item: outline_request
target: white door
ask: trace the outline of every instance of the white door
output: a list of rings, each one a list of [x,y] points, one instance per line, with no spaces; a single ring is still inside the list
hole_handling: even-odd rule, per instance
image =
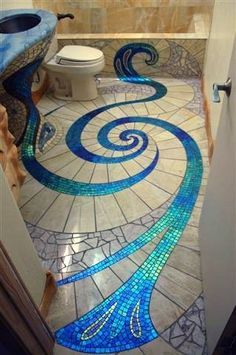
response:
[[[218,130],[215,147],[207,189],[200,222],[200,241],[202,264],[203,283],[204,289],[209,354],[213,354],[212,353],[236,304],[236,216],[235,212],[236,200],[236,39],[235,41],[228,75],[232,80],[232,90],[229,99],[222,91],[220,95],[223,102],[223,107]],[[214,121],[214,116],[210,118]]]

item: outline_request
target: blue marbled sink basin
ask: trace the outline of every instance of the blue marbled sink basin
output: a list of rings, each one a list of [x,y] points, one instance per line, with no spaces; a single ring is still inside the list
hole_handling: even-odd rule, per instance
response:
[[[38,25],[41,21],[41,17],[36,14],[26,14],[22,13],[24,14],[20,14],[9,16],[8,16],[0,20],[0,33],[5,34],[11,34],[26,31]]]
[[[23,54],[28,49],[32,47],[49,36],[53,34],[57,23],[57,18],[54,14],[44,10],[28,9],[23,9],[15,10],[0,11],[0,80],[2,75],[10,63],[14,61],[18,56]]]

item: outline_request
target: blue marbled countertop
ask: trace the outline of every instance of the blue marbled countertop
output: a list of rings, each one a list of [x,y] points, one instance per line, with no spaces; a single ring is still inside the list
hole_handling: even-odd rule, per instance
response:
[[[28,30],[16,33],[10,34],[0,34],[0,75],[2,74],[11,62],[15,60],[18,56],[41,40],[45,38],[53,32],[57,24],[57,18],[54,14],[47,11],[42,10],[30,9],[21,9],[19,10],[12,10],[0,11],[0,20],[6,17],[14,15],[25,14],[35,14],[41,17],[40,23],[35,27]]]

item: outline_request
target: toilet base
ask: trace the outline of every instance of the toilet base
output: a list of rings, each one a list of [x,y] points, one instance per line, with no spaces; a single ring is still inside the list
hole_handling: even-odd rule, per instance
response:
[[[51,72],[49,75],[53,83],[53,93],[55,97],[62,100],[83,101],[87,101],[95,99],[98,95],[96,81],[95,77],[92,75],[59,75],[56,73]]]
[[[71,82],[72,94],[72,100],[84,101],[91,100],[95,99],[98,95],[96,81],[94,76],[81,75],[81,76],[70,78]]]

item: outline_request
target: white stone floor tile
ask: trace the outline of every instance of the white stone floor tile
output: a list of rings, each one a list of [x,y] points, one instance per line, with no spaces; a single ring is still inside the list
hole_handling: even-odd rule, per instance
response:
[[[71,207],[72,203],[74,199],[74,196],[67,195],[61,194],[50,207],[47,211],[47,213],[42,217],[38,223],[38,226],[42,228],[48,229],[54,231],[60,232],[64,230],[64,228],[67,218],[67,213],[65,213],[65,211],[69,211]]]
[[[156,186],[155,186],[144,180],[141,183],[134,186],[131,189],[152,209],[158,208],[160,206],[170,197],[170,194],[169,194]]]
[[[98,196],[95,197],[95,204],[96,218],[97,230],[104,230],[112,228],[126,223],[126,220],[116,200],[112,195],[102,197]]]
[[[127,221],[131,221],[144,215],[151,211],[150,207],[146,204],[130,189],[126,189],[126,190],[121,191],[114,194],[123,212],[123,213],[126,217]]]
[[[95,232],[96,229],[95,222],[94,200],[89,197],[85,196],[76,196],[75,199],[71,209],[69,213],[68,219],[65,228],[65,232],[70,233],[78,233],[91,232]]]

